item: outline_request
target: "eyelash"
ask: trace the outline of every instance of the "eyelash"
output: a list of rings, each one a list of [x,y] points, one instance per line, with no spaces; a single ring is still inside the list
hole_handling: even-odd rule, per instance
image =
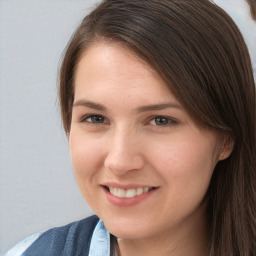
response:
[[[88,123],[90,125],[98,125],[106,123],[105,120],[107,119],[103,116],[98,114],[89,114],[87,115],[82,117],[80,120],[81,123]],[[91,121],[89,121],[87,120],[91,118],[102,118],[103,120],[103,122],[95,122],[95,123]]]
[[[178,123],[178,121],[172,118],[166,116],[162,116],[160,114],[159,116],[155,116],[152,118],[151,118],[149,123],[150,123],[154,122],[154,126],[155,125],[159,127],[167,127],[175,125],[179,124]],[[161,118],[163,122],[164,120],[163,124],[160,124],[158,125],[155,123],[161,121]]]
[[[165,116],[164,116],[158,115],[160,116],[156,116],[150,117],[149,124],[153,122],[155,123],[153,125],[160,127],[168,127],[173,125],[177,125],[178,123],[178,121],[172,118]],[[108,119],[101,115],[97,114],[89,114],[81,118],[80,122],[83,123],[87,123],[90,125],[96,125],[109,124],[109,123]],[[91,118],[91,119],[94,118],[102,119],[102,123],[101,121],[97,122],[89,121],[87,120]],[[156,123],[160,121],[164,122],[163,123],[158,125]]]

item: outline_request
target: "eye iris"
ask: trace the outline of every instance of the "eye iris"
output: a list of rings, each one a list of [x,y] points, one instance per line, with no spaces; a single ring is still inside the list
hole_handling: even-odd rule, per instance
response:
[[[167,125],[169,123],[169,119],[164,117],[156,117],[155,120],[156,125]]]
[[[104,122],[104,118],[101,116],[94,115],[96,116],[92,116],[91,119],[92,123],[103,123]]]

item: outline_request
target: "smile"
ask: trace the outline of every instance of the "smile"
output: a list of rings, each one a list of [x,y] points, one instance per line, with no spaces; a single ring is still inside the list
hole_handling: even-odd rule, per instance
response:
[[[112,195],[113,195],[120,198],[133,198],[137,196],[141,195],[155,189],[155,187],[151,187],[137,188],[125,189],[110,187],[106,187]]]

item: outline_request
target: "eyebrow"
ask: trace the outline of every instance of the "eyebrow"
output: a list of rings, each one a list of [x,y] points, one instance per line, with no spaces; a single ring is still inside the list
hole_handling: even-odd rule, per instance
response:
[[[159,103],[161,104],[157,104],[141,106],[135,109],[135,113],[140,113],[150,111],[154,111],[161,110],[165,109],[170,108],[182,109],[182,106],[180,104],[174,103]],[[97,110],[107,112],[107,108],[104,106],[98,103],[96,103],[89,101],[81,100],[77,100],[79,101],[74,102],[73,107],[82,106],[91,108]]]
[[[157,104],[149,105],[138,107],[135,111],[138,113],[149,111],[164,110],[162,109],[173,108],[182,109],[182,106],[176,103],[163,103],[161,104]]]
[[[100,104],[89,101],[81,100],[79,100],[73,103],[73,107],[82,106],[87,107],[98,110],[103,111],[107,112],[105,111],[107,110],[106,107]]]

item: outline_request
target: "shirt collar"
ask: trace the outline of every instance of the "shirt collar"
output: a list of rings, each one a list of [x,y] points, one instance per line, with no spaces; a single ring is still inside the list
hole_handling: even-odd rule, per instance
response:
[[[89,256],[110,256],[110,234],[105,227],[102,221],[103,220],[99,220],[94,230],[91,241],[89,253]]]

